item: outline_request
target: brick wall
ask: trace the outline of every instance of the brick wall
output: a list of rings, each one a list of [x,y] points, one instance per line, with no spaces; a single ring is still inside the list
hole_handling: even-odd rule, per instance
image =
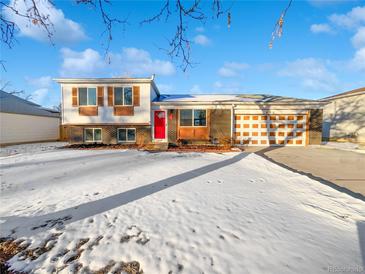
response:
[[[84,128],[102,128],[102,144],[118,144],[117,137],[117,128],[136,128],[136,144],[145,144],[150,143],[152,139],[151,136],[151,126],[143,126],[139,125],[133,126],[134,125],[129,126],[117,125],[82,125],[78,126],[62,126],[62,131],[67,132],[68,138],[66,141],[68,141],[72,144],[77,144],[84,143]]]
[[[231,110],[216,109],[214,110],[208,110],[210,117],[207,121],[211,123],[208,125],[209,129],[209,133],[210,141],[194,140],[187,140],[191,143],[197,144],[208,143],[213,140],[220,141],[223,139],[229,139],[231,136]],[[168,110],[168,143],[176,143],[177,141],[178,112],[178,110]]]
[[[178,110],[174,110],[170,109],[172,110],[168,110],[168,118],[167,116],[168,122],[168,142],[171,143],[176,143],[177,139],[177,127],[178,121],[177,123]]]
[[[81,127],[76,127],[72,126],[70,127],[69,128],[69,142],[72,144],[76,144],[83,143],[83,128]]]
[[[322,134],[323,114],[323,110],[321,109],[312,109],[311,111],[310,109],[309,126],[309,144],[321,144],[322,140]]]
[[[115,126],[103,126],[102,129],[102,143],[107,144],[116,144],[117,142],[117,127]]]
[[[216,140],[231,138],[231,110],[223,109],[212,109],[210,113],[211,117],[210,118],[211,123],[210,128],[210,136],[213,141]]]

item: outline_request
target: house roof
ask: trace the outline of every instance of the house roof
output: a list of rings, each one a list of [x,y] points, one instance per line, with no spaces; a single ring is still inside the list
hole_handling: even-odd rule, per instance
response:
[[[143,83],[150,83],[153,87],[159,96],[160,95],[159,91],[154,81],[154,75],[150,76],[152,77],[139,77],[135,78],[123,77],[101,78],[58,78],[52,79],[55,81],[62,84],[122,84]]]
[[[209,95],[205,94],[197,95],[182,94],[174,95],[166,95],[164,94],[154,100],[155,104],[175,103],[179,104],[190,103],[202,103],[211,104],[215,103],[240,104],[253,104],[251,103],[260,104],[297,104],[318,103],[318,100],[311,100],[295,98],[262,94],[213,94]]]
[[[331,100],[343,98],[347,97],[360,95],[365,94],[365,87],[362,87],[360,88],[348,91],[334,95],[320,99],[321,101],[324,100]]]
[[[56,117],[61,117],[58,111],[46,108],[34,103],[0,90],[0,112],[20,114],[39,116]]]

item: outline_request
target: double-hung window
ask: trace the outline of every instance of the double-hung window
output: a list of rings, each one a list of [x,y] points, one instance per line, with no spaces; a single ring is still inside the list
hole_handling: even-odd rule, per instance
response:
[[[128,106],[132,106],[133,104],[132,88],[130,87],[115,87],[114,90],[114,105],[121,105]]]
[[[84,141],[87,142],[101,142],[101,129],[99,128],[85,128],[84,131]]]
[[[201,126],[205,127],[206,125],[206,110],[198,109],[183,109],[185,110],[180,110],[180,126],[200,127]]]
[[[80,88],[78,89],[79,97],[79,105],[84,106],[95,106],[96,104],[96,88]]]
[[[135,142],[136,140],[136,129],[134,128],[118,128],[118,134],[117,132],[118,142]]]

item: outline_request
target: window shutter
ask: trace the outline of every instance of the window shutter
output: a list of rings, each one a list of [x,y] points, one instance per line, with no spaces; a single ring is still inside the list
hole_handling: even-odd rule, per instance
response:
[[[74,107],[78,106],[78,91],[77,87],[72,87],[72,106]]]
[[[99,106],[103,106],[104,104],[104,87],[102,86],[98,86],[97,89],[98,105]]]
[[[113,102],[113,87],[108,86],[110,87],[107,88],[108,92],[108,106],[112,106],[114,105]]]
[[[133,105],[136,106],[140,106],[140,86],[133,86]]]

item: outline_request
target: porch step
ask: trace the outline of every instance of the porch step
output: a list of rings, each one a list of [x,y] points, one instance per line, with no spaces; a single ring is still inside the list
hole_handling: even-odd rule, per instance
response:
[[[152,144],[149,144],[145,147],[149,150],[164,151],[166,151],[168,148],[168,143],[150,143]]]

